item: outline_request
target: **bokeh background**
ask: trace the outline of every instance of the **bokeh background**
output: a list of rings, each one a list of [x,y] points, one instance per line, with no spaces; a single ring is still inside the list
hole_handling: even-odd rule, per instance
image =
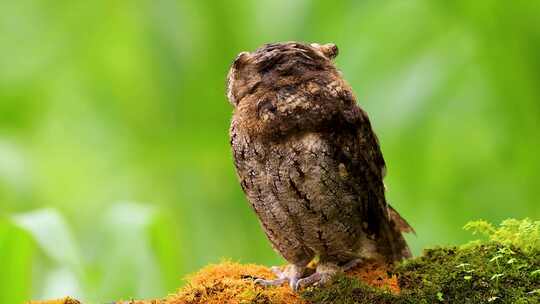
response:
[[[337,44],[341,51],[336,63],[355,90],[360,104],[370,115],[388,164],[388,196],[391,203],[416,227],[417,237],[408,237],[416,255],[426,246],[462,243],[472,238],[460,228],[469,220],[483,218],[497,223],[506,218],[540,217],[540,21],[540,7],[536,1],[389,1],[191,0],[122,1],[0,0],[0,273],[0,303],[72,295],[96,304],[116,299],[160,297],[181,287],[184,275],[223,258],[269,265],[283,263],[267,242],[238,185],[232,163],[227,134],[231,110],[224,94],[225,76],[231,61],[240,51],[252,50],[266,42],[294,40]]]

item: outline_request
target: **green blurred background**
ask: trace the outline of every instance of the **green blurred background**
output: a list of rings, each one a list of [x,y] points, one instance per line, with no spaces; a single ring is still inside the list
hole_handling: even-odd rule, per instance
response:
[[[368,110],[388,164],[388,199],[416,229],[418,236],[408,238],[415,252],[435,244],[458,244],[471,238],[460,229],[467,221],[481,218],[496,222],[506,218],[540,217],[540,125],[540,6],[537,1],[292,1],[288,0],[206,1],[121,1],[1,0],[0,5],[0,225],[0,303],[72,295],[96,304],[115,299],[161,297],[182,285],[184,275],[223,258],[270,265],[283,262],[270,247],[242,193],[233,170],[227,135],[231,109],[224,95],[225,77],[230,63],[239,51],[252,50],[266,42],[294,40],[337,44],[341,50],[336,63],[355,90],[360,104]]]

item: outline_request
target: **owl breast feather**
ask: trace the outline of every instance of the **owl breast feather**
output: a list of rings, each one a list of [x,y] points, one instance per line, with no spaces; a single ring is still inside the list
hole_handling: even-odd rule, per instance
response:
[[[330,257],[338,261],[347,261],[357,256],[360,249],[367,251],[374,250],[374,241],[370,239],[368,220],[363,218],[368,198],[362,194],[367,192],[350,171],[358,164],[357,156],[345,151],[353,151],[358,144],[355,134],[347,134],[307,132],[289,136],[286,140],[269,143],[252,138],[235,129],[233,121],[233,146],[235,162],[242,186],[266,233],[274,248],[290,261],[310,259],[317,255]]]

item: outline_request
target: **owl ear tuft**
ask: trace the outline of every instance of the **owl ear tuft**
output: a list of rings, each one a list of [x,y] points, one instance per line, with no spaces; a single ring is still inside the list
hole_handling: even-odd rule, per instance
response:
[[[245,51],[240,53],[239,53],[233,63],[233,68],[238,69],[240,69],[247,61],[250,56],[250,53]]]
[[[330,43],[325,45],[324,45],[326,53],[325,54],[328,58],[333,59],[337,57],[339,53],[339,49],[336,44]]]
[[[227,79],[227,96],[232,106],[236,107],[238,102],[237,98],[237,94],[235,86],[235,83],[242,67],[246,64],[251,54],[247,52],[241,52],[236,58],[233,63],[229,71]]]
[[[339,49],[338,48],[335,44],[331,43],[326,44],[322,45],[316,43],[312,43],[311,46],[317,49],[327,58],[331,60],[335,58],[336,58],[339,53]]]

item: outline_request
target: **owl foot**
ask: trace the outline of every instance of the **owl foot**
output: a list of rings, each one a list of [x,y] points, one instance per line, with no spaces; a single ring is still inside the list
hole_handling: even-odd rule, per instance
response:
[[[351,269],[364,262],[364,259],[360,258],[352,260],[341,266],[331,263],[320,263],[317,267],[316,272],[308,276],[298,280],[294,290],[296,290],[310,286],[323,286],[329,282],[335,275],[341,272],[345,272]]]
[[[358,265],[364,262],[366,260],[362,258],[357,258],[348,262],[341,267],[342,271],[346,272],[354,268]]]
[[[304,273],[306,267],[300,267],[293,264],[286,266],[284,270],[281,270],[280,267],[275,266],[271,267],[272,272],[277,275],[277,279],[272,280],[268,280],[260,278],[255,280],[255,283],[264,286],[278,286],[288,281],[291,288],[295,289],[297,283]]]
[[[317,266],[316,272],[308,276],[298,280],[296,284],[293,289],[298,290],[310,286],[323,286],[329,282],[337,273],[342,272],[344,268],[332,263],[320,263]]]

